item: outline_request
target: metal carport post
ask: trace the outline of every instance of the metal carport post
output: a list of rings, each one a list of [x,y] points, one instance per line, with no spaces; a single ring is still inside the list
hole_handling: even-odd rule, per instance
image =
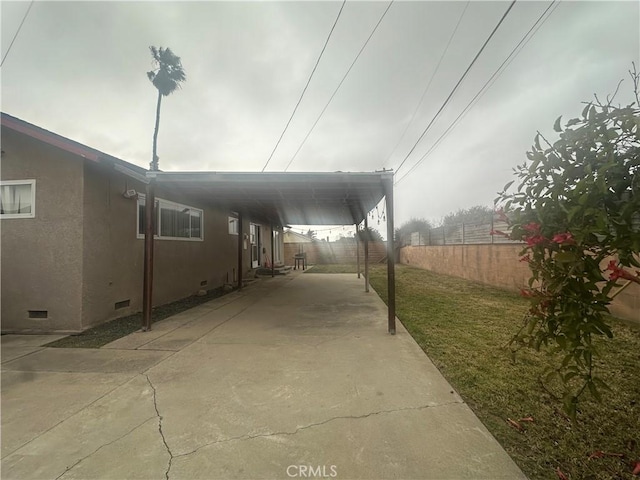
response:
[[[396,307],[395,288],[395,259],[394,236],[394,213],[393,190],[393,174],[391,171],[388,176],[382,179],[385,196],[387,216],[387,272],[388,294],[388,330],[390,334],[396,334],[395,311]]]

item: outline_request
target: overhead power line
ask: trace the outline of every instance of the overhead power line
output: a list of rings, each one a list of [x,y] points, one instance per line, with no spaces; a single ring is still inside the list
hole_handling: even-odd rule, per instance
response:
[[[553,0],[505,59],[502,63],[456,118],[443,133],[426,153],[400,178],[396,180],[395,185],[399,183],[418,167],[424,160],[457,125],[462,119],[478,102],[484,94],[495,82],[511,63],[522,51],[526,45],[542,26],[560,4],[557,0]]]
[[[409,121],[403,131],[399,139],[388,158],[386,164],[390,161],[406,134],[410,126],[415,118],[434,79],[445,56],[462,20],[471,0],[467,0],[464,8],[455,26],[432,74]]]
[[[456,84],[451,92],[442,105],[408,153],[395,171],[396,174],[402,168],[406,161],[413,152],[417,146],[446,106],[470,70],[500,26],[515,4],[517,0],[513,0],[497,24],[472,61]]]
[[[276,144],[262,170],[263,173],[271,160],[291,122],[298,108],[311,81],[325,50],[346,3],[346,0],[344,0],[333,25],[326,40],[309,78],[295,107],[289,119]]]
[[[395,0],[391,0],[391,1],[385,10],[370,34],[353,61],[343,77],[319,115],[311,128],[307,134],[291,159],[288,163],[284,171],[287,171],[289,167],[294,160],[308,138],[321,118],[343,83],[365,48],[383,20]]]
[[[18,28],[11,42],[10,43],[6,52],[0,63],[0,68],[3,65],[21,29],[33,5],[34,1],[35,0],[31,0],[30,4],[26,11]]]

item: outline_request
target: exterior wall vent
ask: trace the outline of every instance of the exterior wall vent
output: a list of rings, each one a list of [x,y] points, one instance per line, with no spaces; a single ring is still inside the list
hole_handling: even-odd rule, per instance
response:
[[[116,310],[128,307],[130,306],[130,299],[118,302],[115,303],[115,310]]]
[[[200,282],[200,286],[206,286],[208,283],[208,281],[206,280],[204,280]]]
[[[46,310],[29,310],[28,313],[30,319],[47,319],[48,317],[48,311]]]

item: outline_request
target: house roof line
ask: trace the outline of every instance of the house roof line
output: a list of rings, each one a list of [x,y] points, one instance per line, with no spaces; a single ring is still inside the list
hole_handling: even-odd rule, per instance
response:
[[[88,146],[30,123],[1,111],[1,126],[18,132],[93,162],[97,163],[108,162],[114,165],[115,168],[122,173],[145,183],[149,183],[145,176],[146,169]]]

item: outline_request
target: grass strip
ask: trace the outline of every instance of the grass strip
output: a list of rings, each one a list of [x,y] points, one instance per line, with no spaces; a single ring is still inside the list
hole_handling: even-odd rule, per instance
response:
[[[563,412],[561,401],[554,397],[561,393],[552,385],[543,385],[540,380],[544,368],[559,360],[551,354],[526,350],[519,352],[515,364],[506,345],[522,323],[528,303],[517,294],[493,287],[404,265],[396,265],[396,314],[416,341],[504,448],[530,479],[559,479],[559,471],[569,479],[607,480],[614,479],[638,480],[632,473],[635,462],[640,459],[640,330],[614,318],[610,318],[614,334],[614,339],[596,339],[601,355],[597,373],[611,388],[611,392],[603,392],[602,404],[587,396],[581,400],[577,422],[571,422]],[[387,298],[386,267],[375,265],[371,267],[370,283],[386,303]],[[332,272],[338,273],[338,266],[330,266]],[[516,428],[508,419],[517,422],[521,429]],[[356,272],[350,265],[344,272]]]

